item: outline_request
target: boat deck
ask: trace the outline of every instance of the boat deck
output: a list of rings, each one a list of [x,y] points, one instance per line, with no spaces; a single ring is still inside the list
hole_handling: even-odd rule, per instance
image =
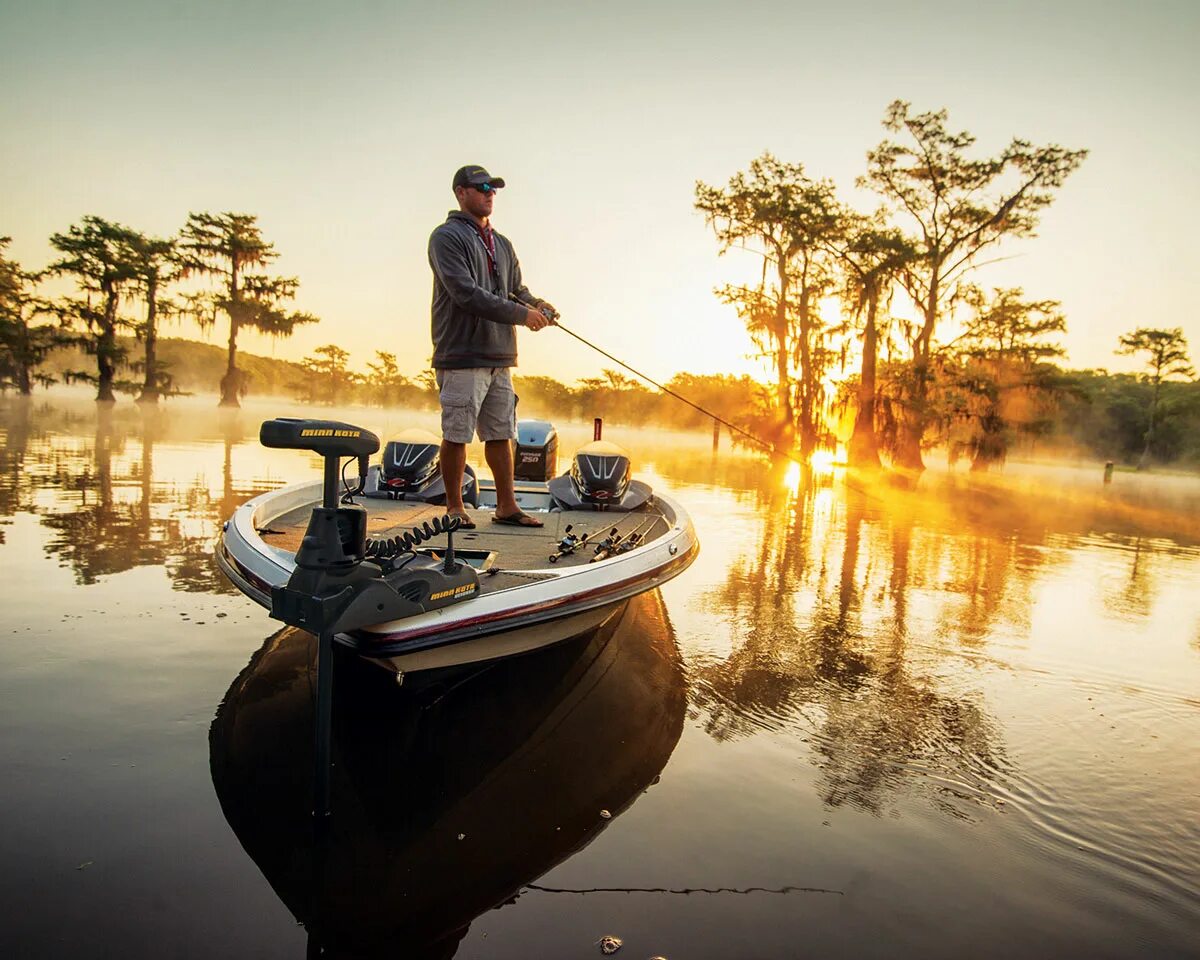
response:
[[[657,539],[671,530],[668,520],[656,509],[625,513],[586,511],[558,511],[532,514],[545,523],[543,528],[525,528],[493,523],[493,508],[475,510],[468,508],[467,512],[476,524],[476,529],[457,532],[453,537],[456,550],[487,551],[495,554],[492,570],[481,577],[481,593],[489,593],[553,576],[548,570],[558,571],[589,564],[595,550],[589,544],[551,564],[548,557],[555,552],[568,524],[573,526],[573,533],[579,536],[586,532],[598,544],[615,527],[621,537],[641,529],[643,543]],[[368,510],[367,538],[372,539],[394,538],[445,513],[445,507],[412,501],[392,501],[357,498]],[[309,504],[276,518],[258,532],[271,547],[291,553],[296,552],[307,527],[312,508]],[[436,536],[421,547],[436,550],[445,544],[445,536]]]

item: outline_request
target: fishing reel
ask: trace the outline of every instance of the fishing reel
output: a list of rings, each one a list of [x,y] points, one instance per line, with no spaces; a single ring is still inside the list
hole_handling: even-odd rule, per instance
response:
[[[548,558],[550,563],[556,563],[561,557],[570,555],[587,545],[589,536],[587,532],[578,537],[572,531],[574,525],[568,524],[564,531],[564,536],[559,543],[558,550]]]
[[[560,314],[551,306],[543,301],[535,305],[522,300],[514,293],[509,293],[509,299],[513,302],[530,309],[534,309],[541,313],[546,319],[552,323],[556,322],[560,318]]]
[[[596,562],[607,557],[615,550],[621,539],[617,528],[613,527],[608,536],[598,543],[595,547],[593,556],[590,562]]]

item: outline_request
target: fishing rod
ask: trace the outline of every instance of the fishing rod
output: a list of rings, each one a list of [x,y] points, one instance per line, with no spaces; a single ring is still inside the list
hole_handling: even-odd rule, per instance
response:
[[[651,526],[661,518],[655,514],[638,526],[635,530],[624,536],[614,540],[615,528],[612,535],[597,547],[595,554],[589,562],[594,563],[618,554],[627,552],[635,548],[641,541],[643,533],[647,526]]]
[[[551,324],[602,355],[628,370],[666,394],[684,403],[708,417],[774,453],[779,453],[774,444],[752,434],[704,408],[653,379],[563,325],[558,312],[547,306],[534,306],[521,300],[514,294],[510,294],[511,300],[525,307],[537,310],[543,314]],[[783,454],[789,459],[799,463],[793,456]]]
[[[599,555],[602,553],[607,556],[621,539],[616,526],[614,526],[607,537],[594,545],[594,554]]]

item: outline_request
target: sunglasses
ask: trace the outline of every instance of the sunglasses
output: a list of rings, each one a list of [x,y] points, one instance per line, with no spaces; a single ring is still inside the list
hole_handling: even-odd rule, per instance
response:
[[[488,195],[494,193],[499,189],[492,184],[487,182],[479,184],[470,184],[471,188],[485,195]]]

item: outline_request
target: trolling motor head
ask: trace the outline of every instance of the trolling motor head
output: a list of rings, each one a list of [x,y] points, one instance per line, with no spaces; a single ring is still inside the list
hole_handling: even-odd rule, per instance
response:
[[[336,508],[337,500],[338,465],[342,457],[357,457],[360,485],[365,484],[369,463],[369,457],[379,449],[380,442],[377,436],[369,431],[343,422],[290,418],[276,418],[262,423],[260,430],[260,442],[267,447],[275,448],[309,450],[325,458],[325,481],[323,493],[323,505],[328,508]]]
[[[369,431],[343,422],[293,418],[276,418],[262,423],[260,430],[260,442],[266,447],[310,450],[324,456],[346,457],[351,456],[369,456],[378,450],[380,443],[378,437]]]

